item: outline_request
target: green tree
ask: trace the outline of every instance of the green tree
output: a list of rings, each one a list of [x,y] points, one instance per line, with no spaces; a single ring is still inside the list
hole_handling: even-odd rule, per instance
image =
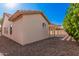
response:
[[[66,10],[66,15],[64,19],[63,26],[66,32],[78,42],[79,40],[79,4],[77,3],[73,4],[70,4],[70,5],[67,11]]]
[[[0,26],[2,23],[2,17],[0,17]]]

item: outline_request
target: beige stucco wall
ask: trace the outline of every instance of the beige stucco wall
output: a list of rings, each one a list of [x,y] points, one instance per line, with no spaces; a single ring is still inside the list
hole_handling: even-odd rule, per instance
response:
[[[48,30],[49,30],[48,26],[48,22],[39,14],[35,14],[33,15],[24,15],[21,19],[17,21],[12,23],[13,22],[8,21],[8,17],[6,16],[5,15],[2,29],[2,35],[3,35],[17,42],[17,43],[21,43],[19,44],[23,45],[33,42],[41,40],[49,37]],[[8,34],[5,34],[4,31],[4,27],[7,27],[8,29]],[[10,35],[10,27],[12,24],[12,35]],[[46,24],[46,28],[44,28],[42,27],[42,23],[45,23]]]
[[[2,35],[3,35],[10,38],[11,39],[12,39],[10,33],[10,25],[13,23],[8,21],[9,17],[5,15],[4,18],[2,26]],[[8,33],[6,33],[8,34],[4,33],[4,27],[6,27],[8,31]]]
[[[13,23],[13,30],[12,37],[14,40],[15,41],[23,45],[33,42],[41,40],[49,37],[48,30],[49,30],[48,27],[48,22],[39,14],[35,14],[33,15],[25,15],[19,20]],[[45,23],[46,24],[46,28],[44,28],[42,27],[42,23]]]
[[[19,44],[23,45],[33,42],[41,40],[49,37],[49,32],[48,34],[49,29],[48,26],[48,22],[39,14],[34,14],[30,15],[25,15],[21,18],[15,22],[11,23],[13,22],[8,21],[9,17],[6,16],[5,15],[3,24],[2,29],[2,35],[3,35],[17,42],[17,43],[21,43]],[[55,34],[59,36],[62,35],[60,36],[65,35],[68,34],[63,30],[59,30],[55,31]],[[5,34],[4,31],[4,27],[7,27],[8,29],[8,34]],[[10,35],[10,25],[12,25],[12,35]],[[42,23],[45,23],[46,24],[46,28],[44,28],[42,27]],[[52,32],[53,33],[52,35],[52,37],[54,33]]]

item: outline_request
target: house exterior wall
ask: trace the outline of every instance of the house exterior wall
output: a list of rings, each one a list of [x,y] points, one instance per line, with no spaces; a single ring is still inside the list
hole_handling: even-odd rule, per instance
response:
[[[3,35],[10,38],[11,40],[12,38],[10,34],[10,25],[13,23],[8,21],[9,17],[5,15],[4,16],[2,27],[2,35]]]
[[[34,14],[30,15],[25,15],[21,18],[15,22],[13,24],[12,35],[12,39],[15,39],[13,40],[21,44],[22,45],[24,45],[32,42],[41,40],[49,37],[48,30],[49,30],[48,26],[48,22],[43,18],[44,17],[39,14]],[[42,25],[44,22],[46,25],[44,28]]]

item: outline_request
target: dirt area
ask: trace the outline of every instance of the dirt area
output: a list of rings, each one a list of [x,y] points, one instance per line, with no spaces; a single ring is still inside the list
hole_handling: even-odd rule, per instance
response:
[[[22,46],[11,40],[3,36],[1,36],[0,39],[0,53],[4,54],[2,55],[15,56],[70,56],[75,55],[73,56],[77,55],[75,56],[79,55],[79,46],[76,46],[78,45],[74,42],[69,41],[65,41],[61,40],[63,38],[58,38],[60,37],[45,39],[40,41],[25,45],[26,46]]]

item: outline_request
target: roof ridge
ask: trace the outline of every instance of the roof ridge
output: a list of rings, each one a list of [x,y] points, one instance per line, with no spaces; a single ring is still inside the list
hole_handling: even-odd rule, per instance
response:
[[[8,13],[5,13],[3,14],[9,17],[12,15]]]
[[[21,11],[22,12],[23,11],[25,12],[30,11],[40,11],[38,10],[18,10],[16,11]]]
[[[37,14],[41,14],[46,20],[50,25],[50,23],[47,19],[47,17],[41,12],[43,11],[40,11],[36,10],[38,11],[34,10],[17,10],[9,19],[10,21],[16,21],[16,19],[16,18],[20,16],[25,15]],[[14,20],[14,19],[15,19],[15,20]]]

